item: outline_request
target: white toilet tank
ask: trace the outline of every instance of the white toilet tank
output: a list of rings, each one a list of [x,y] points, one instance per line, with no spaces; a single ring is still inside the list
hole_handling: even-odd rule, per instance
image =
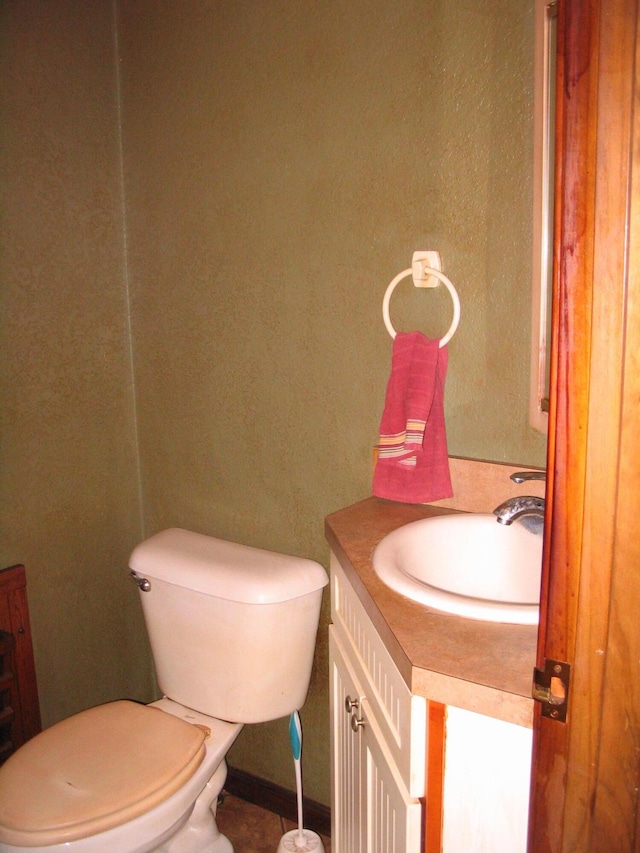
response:
[[[138,545],[130,557],[130,567],[138,581],[145,620],[150,640],[159,686],[168,698],[204,714],[232,722],[257,723],[282,717],[301,707],[306,699],[313,660],[323,587],[329,582],[323,566],[307,559],[279,554],[176,528],[160,532]]]

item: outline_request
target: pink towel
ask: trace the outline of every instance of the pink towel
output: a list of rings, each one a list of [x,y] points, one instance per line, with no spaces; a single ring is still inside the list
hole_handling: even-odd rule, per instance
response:
[[[381,422],[378,452],[373,481],[373,494],[379,497],[409,503],[426,503],[453,496],[449,468],[443,402],[448,355],[445,347],[439,348],[439,340],[429,340],[421,332],[397,333],[393,346],[391,373],[386,390],[385,404]]]

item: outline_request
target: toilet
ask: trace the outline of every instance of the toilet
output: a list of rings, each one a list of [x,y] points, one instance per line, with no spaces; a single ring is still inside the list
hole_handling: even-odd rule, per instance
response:
[[[172,527],[137,545],[130,558],[131,577],[138,587],[162,699],[146,705],[123,699],[88,709],[54,725],[27,742],[0,767],[0,853],[63,853],[234,853],[231,843],[217,828],[214,812],[226,777],[225,756],[244,724],[264,722],[286,716],[302,707],[309,687],[323,588],[329,580],[323,567],[314,561],[275,553]]]

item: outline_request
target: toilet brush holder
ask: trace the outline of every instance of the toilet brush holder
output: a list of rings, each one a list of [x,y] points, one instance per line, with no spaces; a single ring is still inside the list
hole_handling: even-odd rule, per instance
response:
[[[302,730],[298,712],[294,711],[290,716],[289,727],[289,732],[293,754],[295,771],[298,820],[298,828],[287,832],[281,839],[276,853],[324,853],[324,845],[319,835],[303,827],[303,809],[301,763]]]
[[[301,835],[299,828],[287,832],[281,839],[276,853],[325,853],[325,849],[322,840],[318,834],[308,829],[304,828]]]

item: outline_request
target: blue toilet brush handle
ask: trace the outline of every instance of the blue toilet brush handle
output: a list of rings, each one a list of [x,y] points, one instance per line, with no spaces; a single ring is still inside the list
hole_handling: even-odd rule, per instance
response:
[[[294,760],[300,760],[301,756],[302,736],[301,724],[298,711],[294,711],[290,716],[289,727],[289,731]]]
[[[289,731],[293,754],[296,779],[297,807],[298,819],[298,829],[300,841],[303,842],[303,818],[302,795],[301,766],[301,757],[302,735],[301,724],[298,712],[294,711],[290,716]]]

